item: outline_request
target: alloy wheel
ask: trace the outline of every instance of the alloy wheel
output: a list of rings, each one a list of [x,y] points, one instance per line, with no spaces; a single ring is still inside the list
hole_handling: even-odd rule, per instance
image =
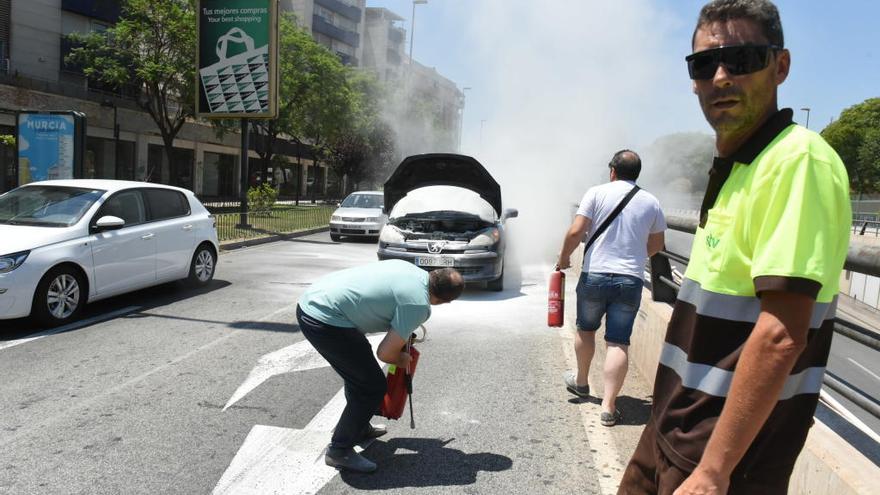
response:
[[[48,306],[49,313],[56,319],[61,320],[68,318],[75,312],[79,305],[80,301],[80,287],[78,282],[75,277],[69,274],[61,274],[52,281],[48,288],[46,301]]]
[[[200,282],[206,282],[210,280],[213,274],[214,268],[214,258],[210,251],[205,249],[200,251],[196,259],[195,266],[195,275]]]

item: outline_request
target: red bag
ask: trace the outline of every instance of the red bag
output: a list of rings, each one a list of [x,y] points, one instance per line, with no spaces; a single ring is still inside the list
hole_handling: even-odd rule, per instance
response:
[[[380,415],[389,419],[398,419],[402,416],[408,396],[412,391],[412,384],[411,379],[415,372],[420,353],[411,345],[408,351],[412,358],[409,367],[409,372],[394,365],[389,365],[387,376],[387,389],[380,410]]]

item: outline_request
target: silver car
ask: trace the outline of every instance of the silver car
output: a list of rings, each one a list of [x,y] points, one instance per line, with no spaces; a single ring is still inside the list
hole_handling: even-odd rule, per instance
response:
[[[380,234],[378,254],[379,259],[404,259],[426,270],[444,267],[454,267],[462,274],[466,282],[485,283],[488,289],[498,291],[503,290],[504,256],[506,242],[505,221],[518,215],[517,209],[502,209],[500,186],[477,160],[471,157],[454,154],[427,154],[411,156],[404,160],[384,185],[386,211],[390,211],[388,221]]]
[[[383,212],[384,197],[381,191],[357,191],[347,196],[332,215],[330,222],[330,236],[333,241],[338,241],[344,236],[377,238],[388,217]]]

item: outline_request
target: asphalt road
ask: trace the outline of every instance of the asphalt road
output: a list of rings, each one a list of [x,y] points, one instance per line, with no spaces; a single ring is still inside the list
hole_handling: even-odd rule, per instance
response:
[[[224,411],[224,407],[263,357],[302,342],[294,316],[296,299],[310,283],[326,273],[375,260],[375,243],[331,243],[327,233],[225,253],[220,258],[216,280],[206,290],[194,291],[170,284],[91,305],[83,322],[56,333],[44,332],[23,321],[4,322],[0,343],[0,494],[185,494],[212,493],[235,459],[251,470],[260,468],[260,459],[249,459],[242,445],[253,431],[293,432],[312,424],[343,385],[331,368],[323,367],[269,376]],[[624,391],[625,422],[614,429],[627,440],[612,438],[597,423],[595,403],[575,403],[559,383],[568,365],[564,351],[570,344],[563,333],[546,327],[546,280],[550,267],[528,266],[508,271],[507,289],[500,294],[468,289],[461,301],[435,308],[415,380],[414,404],[416,429],[410,430],[408,418],[389,422],[390,434],[374,443],[365,454],[380,463],[380,472],[372,475],[333,475],[318,493],[388,492],[428,493],[607,493],[647,415],[647,403],[635,377]],[[292,440],[281,450],[307,449]],[[260,475],[268,479],[284,473],[268,470]]]

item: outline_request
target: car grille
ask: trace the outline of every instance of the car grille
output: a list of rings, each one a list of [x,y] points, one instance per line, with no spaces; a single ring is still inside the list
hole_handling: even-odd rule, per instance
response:
[[[341,217],[342,221],[347,222],[364,222],[366,219],[363,217]]]
[[[405,249],[408,252],[427,254],[463,254],[465,251],[465,249],[460,249],[446,248],[444,247],[440,253],[429,253],[428,248],[413,248],[409,247]]]

